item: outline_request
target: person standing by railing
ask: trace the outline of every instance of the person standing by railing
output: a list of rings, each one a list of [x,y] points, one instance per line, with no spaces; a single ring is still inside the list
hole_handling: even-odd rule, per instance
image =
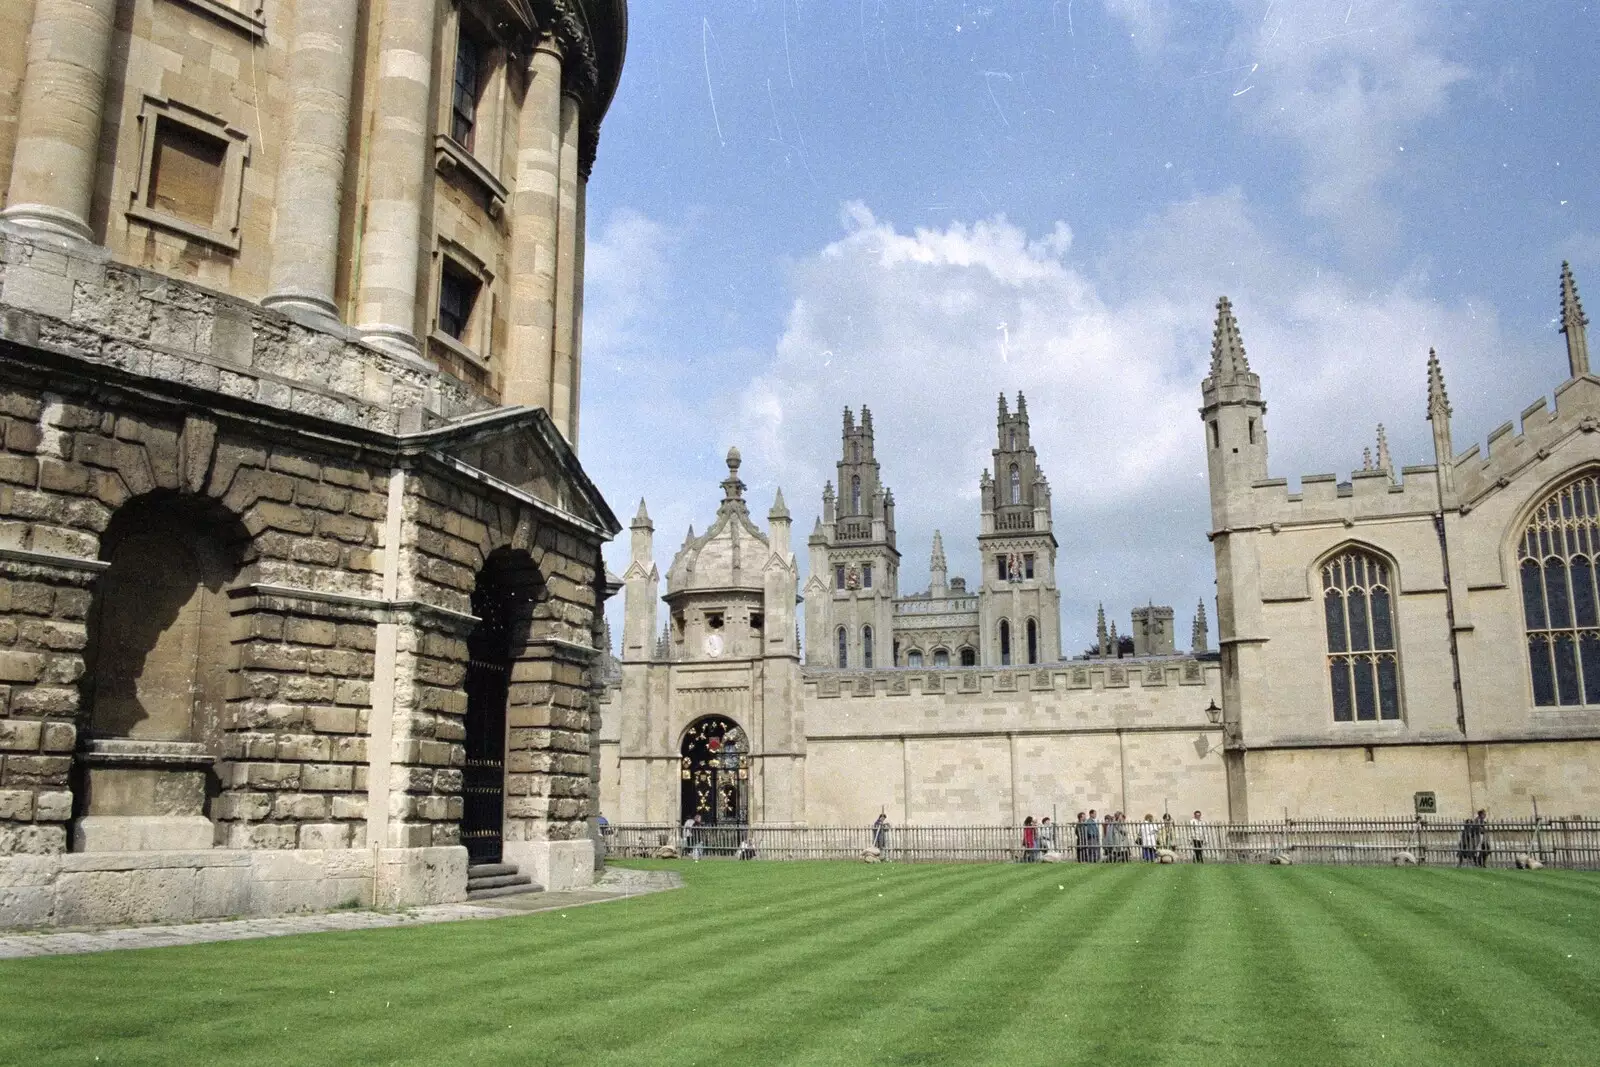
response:
[[[1037,829],[1031,815],[1024,818],[1022,830],[1023,862],[1034,862],[1037,857]]]
[[[1087,820],[1084,825],[1084,835],[1086,858],[1086,862],[1095,863],[1100,862],[1100,856],[1101,826],[1095,809],[1090,809]]]
[[[889,829],[889,824],[885,812],[881,812],[871,827],[873,846],[879,853],[880,858],[886,858],[887,842],[887,836]]]
[[[1195,810],[1190,825],[1190,833],[1194,863],[1204,863],[1204,849],[1206,837],[1206,827],[1200,810]]]
[[[1042,854],[1055,853],[1057,848],[1056,828],[1048,815],[1041,819],[1039,830],[1038,846]]]
[[[1147,813],[1139,827],[1139,838],[1142,850],[1142,859],[1146,862],[1154,862],[1157,857],[1156,851],[1158,834],[1157,827],[1152,814]]]
[[[1086,842],[1086,822],[1085,813],[1081,811],[1077,814],[1074,828],[1075,842],[1075,859],[1079,862],[1085,862],[1087,857]]]

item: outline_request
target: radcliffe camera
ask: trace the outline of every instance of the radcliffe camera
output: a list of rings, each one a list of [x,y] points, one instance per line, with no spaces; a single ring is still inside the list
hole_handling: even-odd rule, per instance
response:
[[[1593,6],[1541,0],[1503,9],[1413,0],[1036,0],[5,0],[0,5],[0,985],[0,1064],[255,1064],[1574,1064],[1600,1061],[1600,377],[1581,290],[1600,279]]]

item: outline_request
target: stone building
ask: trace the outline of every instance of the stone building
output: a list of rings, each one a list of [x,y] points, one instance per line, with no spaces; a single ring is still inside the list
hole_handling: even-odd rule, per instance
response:
[[[0,10],[0,808],[0,915],[5,926],[193,918],[363,904],[400,905],[462,899],[470,875],[569,886],[592,878],[594,664],[606,580],[599,547],[621,528],[577,460],[585,190],[601,120],[618,82],[627,30],[623,0],[17,0]]]
[[[1558,293],[1570,375],[1556,387],[1553,410],[1542,397],[1488,434],[1488,447],[1456,452],[1442,359],[1429,352],[1424,413],[1432,424],[1433,462],[1395,469],[1380,426],[1377,457],[1342,481],[1334,474],[1303,475],[1297,493],[1269,469],[1265,389],[1249,366],[1232,308],[1220,300],[1201,413],[1209,468],[1230,805],[1233,816],[1426,809],[1459,813],[1483,807],[1510,817],[1600,810],[1600,623],[1594,577],[1600,530],[1600,385],[1589,366],[1585,319],[1571,271],[1563,264]]]
[[[621,659],[601,701],[601,809],[622,822],[865,824],[884,811],[897,823],[1005,823],[1055,812],[1221,808],[1227,800],[1219,729],[1205,714],[1219,696],[1217,662],[1173,651],[1170,608],[1151,608],[1145,655],[1062,662],[1059,652],[1059,607],[1049,489],[1029,443],[1026,403],[1020,396],[1014,415],[1001,403],[993,470],[983,474],[979,542],[985,577],[975,592],[948,576],[941,537],[934,535],[928,591],[900,597],[893,494],[881,481],[870,412],[845,413],[837,494],[829,482],[809,548],[811,574],[805,586],[806,660],[801,664],[795,613],[798,566],[790,548],[790,517],[779,491],[764,532],[750,519],[734,449],[717,516],[704,536],[690,532],[669,567],[664,598],[653,554],[653,530],[643,501],[633,522]],[[669,619],[657,640],[657,598],[666,601]]]
[[[831,482],[824,487],[822,513],[809,540],[810,576],[806,584],[807,665],[839,667],[1004,666],[1053,662],[1060,660],[1060,599],[1055,572],[1056,549],[1048,483],[1030,442],[1026,400],[1019,392],[1016,413],[1009,412],[1004,396],[1000,396],[993,470],[980,475],[981,508],[978,541],[982,573],[977,590],[968,592],[964,578],[949,579],[941,534],[935,530],[928,591],[899,597],[899,554],[895,544],[893,492],[880,484],[870,411],[864,407],[859,428],[845,409],[838,498]]]

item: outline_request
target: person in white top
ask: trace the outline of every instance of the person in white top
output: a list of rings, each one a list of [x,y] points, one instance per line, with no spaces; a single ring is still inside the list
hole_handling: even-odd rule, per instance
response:
[[[1201,811],[1196,810],[1190,823],[1194,862],[1199,863],[1204,862],[1204,848],[1206,837],[1206,830]]]
[[[1142,850],[1142,859],[1147,862],[1154,862],[1157,858],[1157,827],[1152,814],[1147,813],[1139,828],[1139,837]]]

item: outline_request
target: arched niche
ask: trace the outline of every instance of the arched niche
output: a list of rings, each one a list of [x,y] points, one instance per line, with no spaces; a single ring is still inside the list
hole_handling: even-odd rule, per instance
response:
[[[163,492],[133,499],[116,512],[101,539],[101,558],[108,566],[96,582],[89,610],[83,679],[75,847],[86,852],[209,847],[214,842],[209,803],[220,791],[213,765],[218,757],[233,657],[228,590],[239,578],[247,536],[234,517],[210,501]]]

